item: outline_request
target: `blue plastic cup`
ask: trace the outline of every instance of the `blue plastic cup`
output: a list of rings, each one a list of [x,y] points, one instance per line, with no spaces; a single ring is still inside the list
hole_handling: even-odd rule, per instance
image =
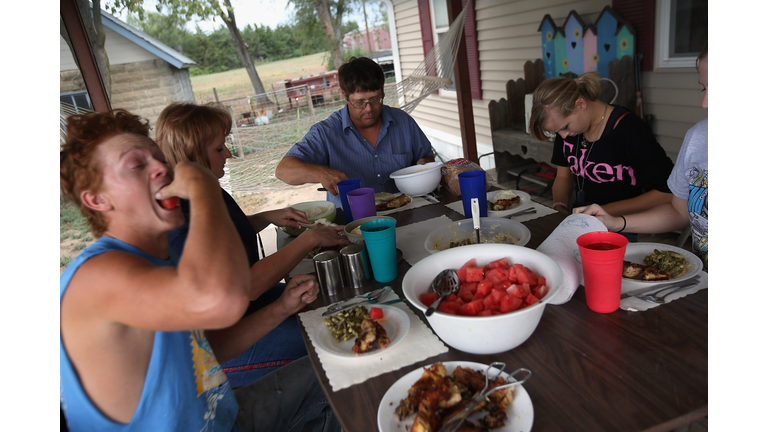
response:
[[[487,206],[486,183],[486,173],[482,170],[464,171],[458,175],[462,200],[463,204],[465,218],[472,218],[471,203],[471,198],[477,198],[480,212],[480,217],[488,217]]]
[[[394,281],[398,276],[398,272],[395,229],[396,221],[391,219],[377,219],[364,223],[360,228],[363,236],[375,279],[378,282],[384,283]]]
[[[361,179],[354,178],[341,181],[337,183],[337,187],[342,205],[343,212],[347,223],[354,221],[347,197],[347,193],[351,191],[362,187]]]

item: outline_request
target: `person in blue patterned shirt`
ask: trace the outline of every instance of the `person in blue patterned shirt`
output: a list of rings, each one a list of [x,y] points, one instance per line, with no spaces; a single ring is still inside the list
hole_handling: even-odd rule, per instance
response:
[[[431,144],[411,116],[399,109],[384,105],[384,75],[381,67],[372,60],[365,57],[357,58],[353,57],[339,68],[339,84],[347,105],[327,119],[312,126],[308,133],[288,151],[277,167],[275,174],[277,178],[291,185],[319,183],[328,191],[327,199],[342,207],[336,184],[349,178],[360,178],[364,187],[374,188],[375,192],[399,192],[389,174],[402,168],[434,161]]]

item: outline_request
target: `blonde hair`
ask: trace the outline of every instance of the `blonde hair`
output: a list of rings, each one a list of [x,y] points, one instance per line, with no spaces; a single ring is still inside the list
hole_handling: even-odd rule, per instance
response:
[[[589,72],[572,79],[561,77],[551,78],[541,83],[534,91],[529,126],[531,135],[537,140],[545,141],[549,138],[544,132],[544,124],[549,116],[550,111],[558,112],[564,117],[571,115],[575,109],[576,101],[580,98],[591,101],[597,100],[600,95],[600,78],[598,72]]]
[[[156,127],[156,141],[164,154],[171,168],[181,161],[193,161],[210,168],[210,162],[207,157],[206,148],[220,133],[226,136],[230,133],[232,126],[232,119],[228,110],[219,104],[213,103],[198,105],[191,103],[172,103],[165,108],[158,117]]]

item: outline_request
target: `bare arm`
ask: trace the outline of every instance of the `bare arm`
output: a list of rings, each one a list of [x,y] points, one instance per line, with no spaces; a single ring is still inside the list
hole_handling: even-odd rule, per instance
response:
[[[314,277],[310,275],[297,275],[288,283],[282,296],[276,301],[246,317],[233,326],[220,330],[206,330],[206,337],[220,364],[235,358],[267,334],[288,317],[303,309],[305,305],[313,302],[319,293],[318,284]]]
[[[417,161],[417,165],[423,165],[430,162],[434,162],[435,160],[434,156],[425,156]]]
[[[177,267],[158,267],[138,255],[126,252],[108,252],[88,260],[73,278],[62,305],[62,313],[86,313],[101,317],[105,321],[147,330],[172,331],[196,328],[220,328],[230,326],[241,317],[248,303],[247,295],[250,282],[247,257],[226,209],[217,181],[210,171],[194,163],[183,162],[176,166],[176,179],[158,193],[157,199],[173,196],[189,199],[191,208],[190,232],[184,254]]]
[[[247,216],[254,229],[257,233],[261,231],[271,224],[281,227],[289,226],[295,228],[300,228],[297,222],[305,223],[306,224],[310,223],[304,212],[303,212],[290,207],[289,208],[266,211]]]
[[[639,213],[624,215],[626,222],[626,226],[623,231],[637,233],[658,233],[667,232],[683,228],[689,225],[689,218],[687,208],[687,201],[673,195],[672,201]],[[596,217],[605,224],[609,231],[615,232],[622,229],[624,222],[621,217],[614,217],[598,205],[594,204],[589,206],[574,209],[574,213],[582,213],[592,215]]]
[[[305,162],[299,158],[292,156],[285,156],[278,165],[275,172],[275,176],[286,183],[292,185],[299,185],[309,183],[319,183],[330,192],[334,195],[338,195],[338,191],[336,185],[340,181],[348,179],[345,173],[323,166],[311,164]]]
[[[571,214],[570,207],[570,199],[572,195],[574,187],[574,178],[568,167],[558,166],[554,183],[552,189],[554,202],[556,203],[560,202],[565,203],[567,207],[564,207],[560,205],[555,205],[555,210],[565,214]]]
[[[604,210],[612,215],[624,215],[638,213],[672,201],[673,194],[669,193],[664,193],[657,190],[652,190],[634,198],[609,203],[602,206]]]
[[[345,228],[344,226],[308,229],[277,252],[260,260],[251,267],[251,286],[249,297],[252,301],[279,282],[295,268],[307,254],[311,250],[318,246],[331,247],[348,245],[349,241],[345,237],[337,234]]]

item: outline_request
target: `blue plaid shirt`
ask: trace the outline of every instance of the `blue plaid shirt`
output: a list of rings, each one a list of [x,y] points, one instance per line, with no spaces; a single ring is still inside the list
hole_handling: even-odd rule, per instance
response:
[[[324,166],[344,172],[348,178],[359,178],[362,182],[362,187],[371,187],[377,192],[399,192],[394,182],[389,176],[393,172],[415,164],[421,158],[433,155],[430,142],[410,115],[397,108],[393,108],[385,105],[382,109],[382,121],[376,148],[372,147],[355,128],[350,118],[347,106],[335,112],[327,119],[312,126],[301,142],[297,143],[287,152],[285,156],[294,156],[307,163]],[[338,196],[327,193],[327,200],[335,203],[337,207],[341,207],[341,202]]]

